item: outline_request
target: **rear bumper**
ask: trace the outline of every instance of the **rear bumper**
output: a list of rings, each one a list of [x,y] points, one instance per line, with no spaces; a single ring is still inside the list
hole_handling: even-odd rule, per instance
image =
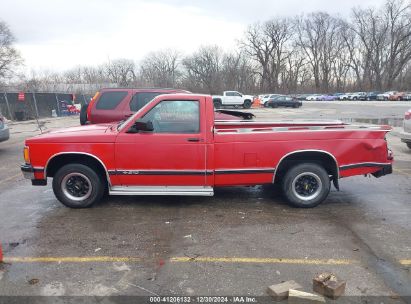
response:
[[[378,178],[386,175],[391,174],[393,173],[393,169],[391,164],[385,164],[387,165],[383,165],[381,169],[378,171],[372,174],[374,177]]]
[[[30,165],[26,164],[22,164],[24,165],[21,165],[21,170],[25,179],[29,179],[32,181],[32,185],[36,185],[41,186],[47,185],[47,180],[45,179],[36,179],[35,174],[35,172],[41,172],[44,170],[40,168],[34,168]]]
[[[5,128],[0,129],[0,142],[8,140],[10,136],[9,129],[5,124],[4,127]]]

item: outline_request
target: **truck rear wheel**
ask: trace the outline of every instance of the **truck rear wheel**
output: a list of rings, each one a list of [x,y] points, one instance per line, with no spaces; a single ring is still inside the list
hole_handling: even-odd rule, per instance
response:
[[[252,108],[251,107],[252,104],[250,100],[246,100],[247,101],[244,101],[243,107],[246,109]]]
[[[317,164],[311,163],[304,163],[295,166],[288,170],[283,179],[282,188],[284,195],[290,204],[295,207],[304,208],[311,208],[315,207],[324,201],[327,197],[330,191],[331,183],[329,175],[324,168]]]
[[[411,143],[406,143],[409,149],[411,149]]]
[[[214,102],[213,100],[214,106],[214,108],[219,109],[223,106],[222,105],[221,101],[217,100],[215,100]]]
[[[60,202],[66,206],[72,208],[86,208],[91,206],[102,198],[104,194],[104,184],[102,179],[94,170],[87,166],[80,164],[70,164],[64,166],[57,171],[53,179],[53,190],[55,195]]]

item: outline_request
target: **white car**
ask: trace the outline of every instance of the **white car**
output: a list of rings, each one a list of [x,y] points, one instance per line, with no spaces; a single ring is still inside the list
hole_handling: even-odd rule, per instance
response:
[[[343,94],[339,96],[339,100],[349,100],[350,98],[350,96],[354,93],[347,93]]]
[[[216,108],[220,108],[223,106],[237,106],[235,107],[241,106],[246,109],[250,108],[254,99],[254,97],[250,95],[243,95],[243,94],[236,91],[225,91],[224,90],[223,95],[213,95],[212,97],[215,109]]]
[[[318,97],[322,95],[318,94],[312,94],[314,95],[307,96],[306,99],[308,101],[314,101],[318,100]]]
[[[404,130],[403,131],[400,135],[401,139],[401,141],[407,144],[408,148],[410,148],[411,150],[411,109],[405,113],[405,115],[403,123]]]
[[[389,100],[389,97],[393,95],[399,93],[396,91],[390,91],[380,94],[377,95],[377,100],[385,100],[385,101]]]
[[[357,93],[353,93],[348,96],[348,99],[351,100],[365,100],[366,98],[367,93],[365,92],[355,92]]]

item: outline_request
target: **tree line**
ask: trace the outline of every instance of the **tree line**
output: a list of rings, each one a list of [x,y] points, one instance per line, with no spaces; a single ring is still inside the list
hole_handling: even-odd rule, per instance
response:
[[[112,83],[126,87],[170,87],[183,88],[194,92],[214,94],[226,90],[236,90],[248,93],[279,92],[286,93],[309,92],[380,91],[393,89],[404,90],[411,90],[411,4],[409,0],[387,0],[385,4],[378,8],[353,8],[349,17],[345,18],[324,12],[318,12],[292,17],[276,17],[266,21],[252,24],[248,26],[235,51],[225,52],[217,45],[203,45],[191,54],[185,55],[177,50],[165,49],[150,53],[137,64],[134,59],[117,59],[98,66],[80,66],[61,73],[45,72],[21,75],[19,85],[27,89],[36,90],[49,90],[57,84],[80,84],[101,85]],[[10,74],[12,66],[21,62],[18,52],[13,47],[14,38],[4,21],[0,26],[0,80]]]

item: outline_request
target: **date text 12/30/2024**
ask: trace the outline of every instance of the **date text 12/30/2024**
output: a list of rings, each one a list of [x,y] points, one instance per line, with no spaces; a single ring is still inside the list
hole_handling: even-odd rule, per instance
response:
[[[241,296],[231,296],[233,297],[219,296],[215,297],[209,296],[194,296],[196,297],[184,296],[180,297],[176,296],[158,296],[154,297],[150,297],[149,300],[150,303],[257,303],[257,299],[255,297]]]

